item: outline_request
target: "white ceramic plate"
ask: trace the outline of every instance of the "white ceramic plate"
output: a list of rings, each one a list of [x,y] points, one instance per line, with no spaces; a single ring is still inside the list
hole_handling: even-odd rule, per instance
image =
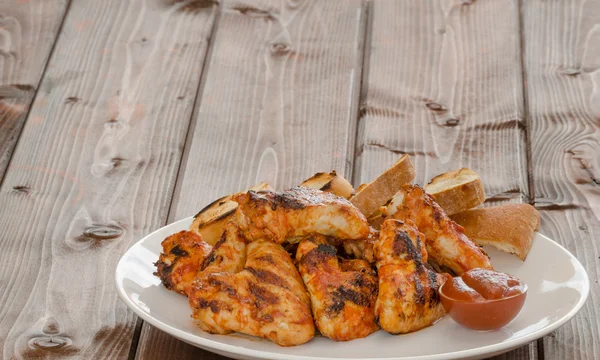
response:
[[[123,255],[116,269],[116,285],[123,302],[145,321],[179,339],[212,352],[238,359],[316,360],[335,359],[417,359],[421,360],[446,359],[476,359],[496,355],[526,344],[551,332],[572,318],[583,305],[589,293],[589,279],[584,269],[575,257],[562,247],[543,235],[537,234],[527,260],[523,262],[514,256],[486,248],[496,270],[515,275],[527,283],[529,288],[524,308],[515,320],[501,330],[486,332],[476,332],[460,326],[446,316],[433,326],[411,334],[395,336],[379,331],[365,338],[346,342],[335,342],[326,338],[318,337],[303,345],[286,348],[280,347],[269,341],[241,334],[225,335],[211,335],[197,328],[190,317],[191,312],[185,297],[162,287],[158,278],[152,275],[156,268],[152,265],[158,258],[161,249],[160,242],[169,235],[188,228],[193,218],[188,218],[166,226],[147,236],[134,245]]]

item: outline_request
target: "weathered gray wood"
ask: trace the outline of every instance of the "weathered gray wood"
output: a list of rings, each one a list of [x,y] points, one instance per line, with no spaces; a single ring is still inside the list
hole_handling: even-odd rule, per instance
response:
[[[598,2],[577,0],[567,1],[523,1],[524,36],[527,92],[531,121],[532,159],[536,207],[541,211],[542,220],[540,232],[560,243],[573,253],[583,264],[589,274],[591,285],[590,295],[584,307],[576,317],[551,335],[544,338],[544,359],[597,359],[600,353],[600,265],[600,115],[600,6]]]
[[[488,360],[536,360],[540,359],[537,346],[537,342],[533,342],[528,345],[524,346],[509,352],[496,356],[492,358],[488,358]]]
[[[177,360],[228,360],[229,358],[212,353],[178,340],[163,332],[145,323],[144,323],[142,332],[138,346],[138,350],[136,353],[136,358],[141,360],[146,359]]]
[[[357,161],[354,174],[354,184],[370,181],[395,161],[402,153],[410,154],[417,172],[416,182],[423,184],[439,173],[461,167],[470,167],[482,176],[491,205],[502,201],[520,202],[528,200],[519,27],[519,7],[517,1],[409,1],[377,0],[372,3],[372,14],[368,67],[364,83],[357,147]],[[529,359],[537,357],[536,344],[532,344],[501,357],[513,359]]]
[[[215,12],[213,3],[152,0],[77,0],[72,4],[0,191],[0,355],[3,359],[65,357],[87,359],[127,358],[134,333],[135,317],[117,297],[113,281],[116,262],[132,242],[165,223],[184,144]]]
[[[295,185],[316,172],[334,170],[351,175],[365,24],[365,4],[362,0],[342,1],[270,1],[225,1],[217,29],[203,92],[190,145],[173,202],[171,221],[190,216],[214,199],[226,194],[244,189],[260,181],[267,181],[279,189]],[[212,356],[186,345],[144,323],[137,354],[138,359],[180,358],[192,355],[202,359]]]
[[[470,167],[481,175],[485,183],[488,197],[504,194],[509,197],[520,197],[527,194],[526,168],[524,152],[523,105],[520,63],[518,6],[516,2],[458,2],[436,1],[422,2],[377,0],[373,2],[372,41],[369,70],[366,80],[365,97],[361,103],[361,113],[355,183],[370,181],[403,153],[409,154],[418,172],[416,183],[424,183],[439,173],[462,166]]]
[[[16,143],[25,121],[26,116],[51,52],[68,5],[68,0],[50,0],[46,1],[0,1],[0,184]]]

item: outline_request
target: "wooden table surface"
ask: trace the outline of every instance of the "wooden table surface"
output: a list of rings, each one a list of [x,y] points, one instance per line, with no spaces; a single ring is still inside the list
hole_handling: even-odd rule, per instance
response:
[[[409,154],[417,170],[417,183],[424,183],[439,172],[468,166],[483,176],[489,203],[524,202],[535,204],[542,216],[541,232],[565,246],[586,266],[592,286],[588,301],[575,318],[549,336],[499,357],[505,359],[600,359],[600,3],[589,0],[443,0],[435,1],[365,0],[315,1],[245,0],[5,0],[0,5],[0,358],[157,359],[225,359],[185,344],[139,320],[117,297],[113,279],[116,263],[129,246],[157,228],[194,213],[215,198],[266,180],[277,188],[286,188],[319,171],[337,170],[357,185],[371,180],[403,154]]]

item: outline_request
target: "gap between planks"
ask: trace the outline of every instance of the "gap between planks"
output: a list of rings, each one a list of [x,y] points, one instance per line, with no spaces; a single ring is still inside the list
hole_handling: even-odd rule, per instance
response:
[[[19,143],[21,135],[29,117],[31,110],[39,92],[41,83],[44,77],[60,36],[71,5],[71,0],[68,0],[61,20],[52,44],[41,73],[35,87],[34,93],[30,100],[25,113],[19,116],[23,119],[13,144],[8,146],[5,150],[9,155],[3,168],[0,162],[0,188],[2,187],[6,173],[11,163],[11,161]],[[2,155],[0,152],[0,158]]]
[[[65,34],[56,39],[56,48],[49,60],[53,62],[47,65],[48,71],[43,76],[40,87],[42,87],[44,91],[40,92],[35,105],[36,109],[31,109],[29,116],[35,117],[36,109],[39,111],[40,107],[44,108],[46,103],[43,103],[46,97],[55,100],[50,117],[59,121],[49,121],[43,125],[47,127],[40,132],[41,125],[34,121],[28,121],[28,126],[22,132],[19,148],[15,152],[11,161],[11,169],[10,172],[8,170],[3,181],[2,190],[8,190],[12,185],[13,189],[20,191],[18,188],[25,188],[26,191],[21,192],[28,195],[30,189],[27,186],[21,186],[23,183],[20,182],[24,176],[20,176],[20,170],[29,169],[31,166],[23,166],[22,163],[27,164],[31,160],[28,157],[31,154],[36,155],[38,153],[50,157],[49,162],[55,160],[63,161],[63,163],[57,165],[55,164],[50,164],[60,169],[71,164],[71,162],[65,164],[63,159],[71,159],[68,152],[71,154],[80,155],[73,152],[76,147],[84,148],[87,146],[86,150],[89,150],[94,143],[93,140],[97,137],[90,136],[92,143],[82,140],[87,134],[97,135],[95,132],[102,131],[102,125],[94,128],[91,126],[82,129],[82,126],[85,126],[99,120],[98,123],[102,124],[103,119],[101,118],[102,114],[94,114],[92,117],[72,116],[73,114],[69,112],[69,110],[63,110],[72,108],[77,101],[70,102],[71,96],[67,91],[73,91],[77,85],[86,82],[99,81],[103,83],[110,82],[110,75],[113,75],[115,72],[107,71],[106,81],[104,78],[98,76],[92,76],[90,79],[83,79],[78,81],[72,79],[65,79],[64,83],[68,83],[71,86],[62,88],[56,86],[56,75],[61,75],[65,70],[70,70],[75,65],[75,68],[81,68],[81,72],[95,74],[96,69],[88,66],[90,64],[84,63],[84,64],[73,63],[71,62],[69,67],[69,61],[73,61],[73,56],[69,54],[71,52],[64,50],[73,43],[77,44],[77,40],[84,39],[88,43],[93,45],[102,45],[94,42],[89,42],[91,33],[89,29],[85,32],[70,26],[74,21],[78,19],[77,15],[81,15],[80,13],[87,15],[85,2],[71,3],[72,7],[62,20],[66,24],[61,32]],[[36,193],[36,195],[41,195],[34,199],[32,198],[31,203],[33,203],[33,200],[44,200],[50,198],[50,201],[47,201],[48,206],[43,201],[35,201],[36,205],[40,210],[34,209],[35,216],[45,210],[48,210],[55,218],[57,216],[60,218],[62,216],[62,211],[57,211],[55,207],[64,205],[65,212],[75,209],[77,205],[83,208],[85,205],[89,206],[86,209],[85,220],[83,215],[80,218],[86,221],[94,221],[94,219],[100,219],[100,221],[108,221],[106,218],[110,217],[110,221],[113,222],[113,219],[118,219],[120,214],[112,216],[112,214],[105,216],[92,213],[91,215],[86,210],[100,212],[100,210],[105,211],[107,214],[112,208],[103,206],[101,207],[96,202],[92,202],[90,205],[81,202],[83,205],[78,205],[81,198],[87,201],[94,196],[93,192],[88,192],[92,196],[79,197],[83,192],[80,192],[77,196],[76,202],[69,202],[70,190],[62,192],[57,190],[58,186],[61,186],[61,190],[68,187],[62,187],[63,182],[54,182],[53,184],[49,184],[55,178],[66,178],[67,176],[51,169],[49,171],[45,167],[43,173],[50,175],[46,177],[38,176],[39,179],[35,179],[34,176],[30,176],[34,178],[32,181],[39,180],[40,184],[39,188],[43,190]],[[72,350],[73,353],[80,351],[95,351],[96,348],[99,348],[99,351],[111,352],[117,347],[106,346],[107,339],[111,341],[116,340],[122,343],[133,340],[131,331],[136,325],[131,323],[131,320],[135,322],[136,320],[132,319],[133,315],[130,311],[127,317],[116,316],[111,317],[119,322],[127,321],[127,324],[124,325],[118,324],[118,326],[98,326],[98,322],[91,324],[87,322],[91,326],[84,326],[85,330],[80,327],[78,328],[74,325],[71,328],[63,329],[66,338],[74,338],[73,342],[74,346],[70,347],[66,350],[70,355]],[[127,79],[139,79],[148,72],[144,73],[151,66],[169,65],[165,72],[165,78],[169,80],[173,79],[175,89],[191,90],[192,94],[195,94],[202,73],[202,63],[198,63],[198,59],[202,60],[205,57],[207,44],[204,44],[204,41],[198,42],[193,38],[193,43],[189,48],[193,48],[193,51],[196,51],[196,56],[189,56],[187,54],[192,54],[191,51],[184,56],[179,56],[173,59],[180,59],[194,62],[197,65],[193,68],[193,76],[186,74],[182,76],[182,71],[179,71],[179,77],[170,75],[174,73],[171,71],[178,68],[177,61],[166,64],[163,62],[163,59],[145,57],[144,60],[150,63],[152,61],[148,68],[141,68],[142,71],[138,74],[133,75],[126,73],[128,76],[121,76]],[[56,230],[53,234],[46,235],[48,232],[43,232],[42,226],[46,225],[42,221],[38,229],[33,229],[39,231],[40,237],[44,242],[41,256],[44,261],[52,262],[50,267],[56,266],[58,270],[55,271],[65,271],[64,267],[60,270],[61,260],[68,260],[69,254],[64,252],[56,252],[58,259],[54,258],[55,254],[53,253],[53,257],[45,256],[47,253],[43,253],[46,243],[49,243],[48,246],[61,246],[62,234],[60,232],[62,229]],[[90,247],[94,251],[104,251],[106,254],[108,251],[105,250],[107,247],[112,245],[106,245],[106,248],[103,248],[104,245],[99,245],[95,235],[93,234],[87,237],[86,232],[92,223],[86,224],[76,218],[74,227],[66,230],[66,239],[81,242],[81,244],[91,244]],[[177,138],[169,137],[170,134],[167,132],[155,132],[161,135],[161,137],[156,136],[159,143],[155,145],[161,146],[166,143],[159,140],[168,140],[170,145],[178,145],[183,143],[187,134],[184,132],[189,124],[183,123],[184,127],[172,126],[170,123],[165,123],[165,117],[162,111],[164,107],[157,111],[158,116],[154,119],[158,125],[164,126],[164,129],[176,129],[179,136]],[[168,177],[172,179],[176,177],[179,164],[172,166],[170,170],[169,167],[172,160],[166,157],[157,159],[151,156],[147,159],[138,160],[133,173],[138,177],[133,181],[141,179],[143,177],[138,175],[152,165],[151,169],[159,168],[159,172],[161,169],[159,167],[161,164],[165,164],[164,168],[170,172],[165,173],[169,175],[173,175]],[[45,301],[49,312],[58,315],[56,316],[61,323],[62,317],[69,317],[68,320],[65,320],[65,323],[69,324],[76,317],[65,313],[64,309],[59,308],[63,305],[59,304],[54,306],[56,304],[46,300],[47,298],[58,297],[58,295],[46,293],[45,296],[32,296],[24,302],[15,302],[15,303],[25,303],[24,307],[34,307],[30,303],[37,301],[41,298],[40,303]],[[127,159],[123,159],[120,155],[108,160],[111,161],[114,170],[118,167],[120,168],[107,175],[110,175],[110,179],[114,179],[113,184],[132,175],[128,169],[133,169],[133,163],[128,164]],[[82,179],[78,181],[76,176],[70,176],[69,172],[69,181],[83,183],[84,181],[92,185],[88,187],[93,188],[93,185],[98,185],[97,188],[102,190],[102,186],[111,181],[110,180],[96,180],[102,176],[107,174],[93,174],[94,167],[92,166],[92,174],[94,177],[88,177],[91,174],[81,166],[81,162],[77,164],[76,173],[81,173]],[[127,216],[133,213],[128,213],[120,219],[122,222],[115,220],[120,226],[123,223],[126,228],[127,224],[134,224],[127,228],[127,231],[119,230],[117,236],[111,237],[110,240],[118,238],[120,235],[125,234],[130,240],[132,234],[146,231],[144,228],[144,219],[141,221],[135,219],[128,223]],[[184,97],[177,97],[177,100],[173,99],[166,104],[171,106],[163,110],[168,114],[185,111],[185,114],[178,118],[187,121],[191,118],[192,110],[186,103],[192,101],[180,102]],[[174,14],[178,16],[169,17],[175,13],[166,13],[169,16],[165,17],[165,11],[161,12],[162,9],[152,8],[149,15],[159,16],[167,20],[178,21],[181,19],[185,20],[190,26],[191,24],[195,30],[196,26],[190,21],[191,18],[189,9],[184,9],[184,11]],[[43,290],[36,290],[36,287],[39,289],[38,282],[59,294],[60,290],[67,291],[63,289],[56,289],[52,287],[52,282],[57,282],[54,278],[52,281],[45,279],[51,277],[47,274],[54,269],[38,272],[37,275],[34,273],[35,269],[30,271],[32,279],[35,276],[36,285],[32,291],[32,293],[39,291],[41,293]],[[34,330],[43,331],[38,325],[29,326],[30,318],[37,315],[32,311],[21,311],[24,316],[30,316],[22,321],[21,328],[27,329],[22,336],[37,336]],[[144,113],[135,116],[138,120],[141,118],[148,121],[149,125],[143,125],[144,123],[138,122],[137,124],[132,123],[132,126],[135,126],[134,129],[139,129],[151,131],[148,134],[142,134],[152,136],[150,139],[154,139],[155,128],[151,127],[156,123],[150,123],[153,120],[151,116],[144,116]],[[63,146],[53,146],[54,148],[59,148],[57,151],[61,151],[68,156],[59,153],[55,155],[54,149],[52,151],[40,152],[40,146],[44,146],[47,143],[52,146],[51,142],[63,140],[62,143],[68,143]],[[103,36],[95,36],[95,38],[122,40],[122,34],[131,34],[131,32],[119,32],[114,37],[114,33],[109,32],[111,31],[109,27],[106,31],[101,34]],[[114,301],[111,299],[104,298],[104,304],[108,311],[115,311],[110,307],[116,303],[117,310],[126,309],[123,304],[116,300],[118,298],[115,296]],[[9,352],[13,351],[14,354],[20,356],[18,352],[22,349],[29,352],[22,352],[30,355],[35,353],[31,352],[31,347],[28,348],[21,347],[18,349],[17,346],[7,346],[5,349],[6,357],[11,357]],[[171,201],[167,198],[163,206],[158,207],[164,215],[160,215],[158,222],[155,221],[154,226],[162,224],[167,218],[166,211],[168,210],[168,205]],[[173,37],[159,37],[159,42],[157,42],[157,46],[165,44],[165,49],[167,45],[175,43],[173,40],[181,41],[187,39],[180,37],[175,38],[175,35]],[[4,197],[11,198],[14,204],[21,205],[25,202],[24,198],[17,198],[11,191],[4,191],[0,193]],[[119,16],[122,13],[126,15],[138,16],[137,19],[144,19],[139,17],[139,12],[130,11],[126,13],[120,12],[122,8],[118,6],[115,7],[106,6],[102,7],[102,10],[109,9],[114,12],[114,10],[119,11]],[[7,322],[9,326],[13,326],[11,329],[16,329],[6,337],[2,336],[0,342],[3,342],[9,338],[11,341],[18,341],[18,338],[12,335],[24,330],[14,327],[14,325],[10,325],[12,322]],[[103,297],[106,294],[107,296],[117,295],[109,290],[105,291],[100,288],[108,284],[105,282],[102,285],[84,289],[87,291],[101,291]],[[5,224],[10,224],[11,222],[18,225],[21,220],[11,221],[11,217],[14,217],[14,209],[5,211],[4,215],[7,215],[7,219],[0,217],[0,222],[8,219]],[[144,94],[152,96],[153,88],[148,89],[142,94],[136,92],[140,83],[137,82],[133,92],[136,97],[135,101],[139,95],[140,99]],[[210,20],[210,24],[205,22],[206,25],[211,26],[206,28],[206,30],[202,29],[202,37],[207,40],[210,37],[209,31],[212,30],[212,20]],[[52,330],[53,335],[55,331],[60,331],[58,323],[54,318],[48,318],[47,324],[50,324],[51,328],[59,330]],[[27,241],[32,242],[34,237],[36,240],[38,238],[35,233],[30,236],[22,236],[18,243],[27,244]],[[22,293],[26,291],[28,283],[25,283],[27,279],[17,278],[17,281],[20,281],[19,290]],[[106,92],[101,94],[93,93],[89,94],[90,91],[87,91],[90,98],[102,98],[98,103],[101,103],[106,98]],[[123,149],[117,149],[133,153],[135,144],[128,146],[128,142],[123,142]],[[121,346],[121,349],[117,348],[121,355],[127,356],[130,350],[129,343],[126,346]],[[182,155],[182,149],[176,146],[172,146],[173,152],[179,153],[173,159],[180,160]],[[115,124],[120,123],[112,118],[104,123],[109,125],[108,131],[115,128]],[[73,125],[76,132],[70,133],[62,130],[61,126]],[[45,141],[42,145],[38,145],[39,141],[33,141],[32,138],[35,139],[34,136],[43,135]],[[161,77],[152,75],[145,78],[146,81],[160,81]],[[100,29],[104,26],[111,26],[111,21],[106,22],[99,21],[97,24]],[[123,48],[126,41],[115,41],[113,42],[117,48]],[[28,229],[29,227],[34,228],[34,225],[31,225],[31,222],[38,219],[28,219],[29,222],[27,227],[14,226],[17,228]],[[116,203],[118,199],[119,203],[125,203],[124,206],[127,206],[128,203],[125,202],[130,199],[113,198]],[[124,4],[126,9],[130,9],[130,6],[140,5],[141,2],[132,2],[131,4]],[[114,57],[122,59],[124,51],[116,51]],[[47,351],[43,345],[36,348],[39,351],[35,352],[37,354]],[[93,336],[93,341],[80,341],[84,336]],[[130,26],[134,21],[124,21],[117,25]],[[165,197],[172,196],[173,188],[171,184]],[[123,69],[118,66],[111,66],[110,68],[119,73]],[[150,98],[151,102],[157,103],[164,99],[156,97],[155,99]],[[82,301],[80,296],[79,299],[66,297],[66,301]],[[194,80],[190,89],[181,86],[191,82],[190,80]],[[111,154],[103,153],[100,160],[111,157]],[[132,182],[125,183],[121,182],[123,186],[137,186]],[[71,237],[83,230],[83,237]],[[81,104],[77,106],[90,106],[96,107],[97,104]],[[89,160],[91,151],[88,151],[87,154],[82,154],[81,156],[89,155],[84,160]],[[128,116],[129,114],[125,114],[124,117],[128,122],[133,116]],[[88,248],[74,248],[75,251],[87,250]],[[56,116],[56,112],[62,109],[65,114],[58,113],[59,116]],[[72,140],[73,146],[71,142],[64,141],[66,139],[75,138],[76,140]],[[9,249],[18,254],[20,252],[19,249]],[[82,31],[83,33],[79,39],[72,35],[75,33],[78,37]],[[23,211],[26,214],[31,211],[26,207]],[[95,276],[102,276],[103,272],[96,272]],[[92,225],[91,228],[102,227],[102,225]],[[60,17],[57,18],[56,24],[58,28]],[[98,328],[95,334],[89,334],[95,330],[94,327]],[[93,163],[93,165],[102,164],[101,161]],[[111,318],[106,315],[102,321],[106,321],[105,319]],[[83,347],[75,342],[80,341],[80,344],[85,344]],[[106,134],[107,125],[104,125],[105,132],[103,134]],[[149,28],[151,33],[156,27]],[[65,218],[66,222],[70,221],[69,217]],[[40,246],[33,247],[36,250],[40,248]],[[144,89],[141,83],[139,89]],[[120,90],[117,90],[117,95],[120,95]],[[10,244],[10,241],[4,242],[4,244]],[[141,42],[147,41],[143,37]],[[112,59],[111,55],[108,55],[107,58]],[[11,315],[18,312],[14,310]],[[147,100],[147,95],[142,100]],[[166,21],[163,25],[169,25]],[[56,185],[54,189],[50,185]],[[7,239],[11,239],[11,236],[7,236]],[[20,237],[16,236],[12,239],[16,239]],[[44,158],[39,161],[48,160]],[[62,66],[55,66],[57,63]],[[135,205],[132,201],[129,204]],[[72,332],[73,329],[77,330],[76,332]],[[178,34],[178,32],[173,32],[173,34]],[[27,216],[23,216],[22,218],[28,218]],[[60,250],[63,250],[62,247],[59,247]],[[65,297],[59,299],[65,300]],[[67,101],[63,102],[66,97]],[[135,197],[135,192],[128,192],[133,193]],[[127,41],[128,45],[131,41]],[[51,130],[51,131],[43,131],[43,130]],[[72,244],[68,244],[73,248]],[[85,41],[80,41],[81,44]],[[123,102],[126,105],[130,104]],[[92,163],[89,161],[86,164]],[[104,197],[103,200],[109,197]],[[60,276],[55,277],[60,279]],[[118,336],[113,336],[112,333]],[[66,114],[67,116],[60,116]],[[101,347],[95,345],[102,345]],[[102,48],[98,49],[103,51]],[[162,120],[161,122],[156,119]],[[61,224],[57,221],[54,222]],[[110,17],[112,19],[116,17]],[[199,55],[201,51],[201,57]],[[25,177],[27,180],[29,177]],[[147,195],[149,192],[145,192]],[[141,201],[145,200],[142,198]],[[114,99],[111,97],[109,99]],[[138,200],[135,198],[133,200]],[[112,206],[114,203],[110,204]],[[115,2],[118,5],[119,3]],[[38,69],[41,69],[41,66]]]
[[[175,185],[167,213],[164,225],[169,224],[172,220],[173,199],[178,198],[180,191],[180,184],[179,179],[186,166],[192,138],[193,130],[195,128],[198,108],[203,94],[204,86],[209,67],[214,45],[214,40],[221,15],[222,9],[222,1],[218,1],[215,16],[211,29],[211,33],[208,40],[207,49],[200,75],[200,80],[196,92],[192,107],[192,111],[184,143],[184,148],[180,159],[179,166],[175,179]],[[139,342],[144,322],[141,318],[137,317],[134,333],[128,357],[128,360],[135,360],[139,346]]]
[[[502,201],[509,201],[511,202],[519,200],[532,203],[532,174],[530,162],[529,137],[527,130],[527,125],[525,125],[524,133],[521,134],[521,148],[519,156],[520,160],[521,184],[522,188],[515,191],[511,190],[500,193],[495,202]],[[367,106],[359,112],[357,122],[358,123],[355,143],[356,143],[354,162],[353,183],[358,184],[370,179],[361,179],[360,168],[361,170],[361,159],[360,155],[363,150],[364,137],[362,129],[365,127],[365,122],[361,113],[368,111]],[[535,341],[534,341],[512,352],[502,355],[496,359],[508,358],[514,356],[518,358],[532,359],[536,359],[539,354]],[[363,86],[361,94],[361,106],[368,96],[372,97],[377,95],[368,94],[368,76],[370,72],[368,58],[364,61],[365,67],[363,71]],[[519,52],[520,58],[516,58],[515,63],[522,68],[517,71],[521,77],[513,86],[520,88],[525,86],[523,75],[524,70],[523,65],[523,46],[521,42],[515,50]],[[517,8],[514,14],[514,19],[519,25],[516,31],[519,31],[518,36],[522,36],[521,28],[520,1],[517,0],[514,4]],[[381,144],[382,150],[388,150],[396,154],[409,152],[400,147],[397,149]],[[368,33],[366,37],[368,44],[365,54],[370,53],[370,36],[372,33],[370,27],[367,27]],[[519,99],[522,100],[515,104],[527,111],[527,99]],[[373,25],[372,19],[373,10],[370,8],[369,25]],[[521,128],[521,121],[516,121],[517,129]],[[528,116],[525,111],[522,117],[527,118]],[[374,145],[379,147],[379,144],[371,144]],[[371,7],[374,4],[370,2]],[[464,4],[469,5],[472,3]]]
[[[362,100],[367,98],[368,86],[368,80],[370,65],[370,59],[371,39],[373,27],[373,0],[367,0],[365,7],[365,18],[363,44],[363,51],[361,71],[360,91],[359,91],[357,103],[357,108],[355,114],[355,121],[354,148],[352,156],[352,170],[348,178],[355,188],[359,185],[357,177],[360,173],[356,172],[358,156],[359,156],[362,146],[362,134],[364,134],[364,121],[361,121],[362,115]]]
[[[342,125],[345,133],[343,142],[338,141],[338,145],[329,150],[333,146],[324,146],[328,154],[332,150],[336,150],[335,154],[348,157],[342,162],[340,159],[337,163],[334,157],[322,157],[323,160],[316,165],[306,161],[306,157],[299,158],[298,161],[304,161],[299,164],[292,161],[291,164],[294,164],[296,169],[304,163],[307,163],[303,166],[311,168],[325,166],[330,170],[332,166],[339,170],[343,170],[348,176],[352,163],[352,154],[354,146],[352,134],[354,134],[356,114],[358,111],[357,99],[359,95],[360,85],[361,65],[363,56],[362,52],[364,48],[363,42],[364,34],[359,32],[364,30],[364,25],[366,21],[364,10],[366,1],[355,1],[356,9],[360,9],[361,18],[354,18],[355,12],[346,12],[348,17],[346,21],[340,22],[339,25],[348,29],[347,26],[351,26],[351,33],[343,35],[344,44],[352,46],[352,52],[347,46],[345,52],[348,57],[351,51],[352,55],[352,63],[347,62],[344,66],[345,70],[335,74],[333,78],[328,80],[336,80],[337,85],[336,92],[339,87],[341,81],[343,92],[342,98],[350,100],[341,104],[332,103],[329,107],[336,107],[343,111],[335,111],[334,114],[338,114],[331,119],[333,124],[333,119],[337,125]],[[298,37],[300,48],[297,48],[292,44],[293,53],[298,52],[295,56],[306,56],[305,59],[311,67],[312,72],[307,72],[307,76],[312,76],[322,74],[324,69],[332,69],[332,61],[338,58],[329,50],[326,42],[300,36],[297,34],[292,34],[294,38]],[[145,324],[141,334],[138,350],[136,355],[138,358],[143,357],[146,350],[146,346],[154,339],[152,336],[169,341],[166,346],[170,346],[177,343],[175,353],[171,352],[170,356],[177,356],[177,351],[184,351],[179,342],[172,338],[168,340],[165,334],[160,335],[159,331],[148,326],[148,324]],[[193,167],[188,167],[184,164],[181,168],[181,173],[186,175],[180,175],[176,186],[178,194],[188,193],[193,188],[199,186],[196,184],[190,185],[190,179],[197,179],[198,175],[205,176],[202,173],[194,174]],[[191,140],[186,144],[187,150],[187,157],[184,161],[191,165],[194,155],[203,151],[202,145],[197,145],[210,140],[215,141],[211,137],[201,130],[196,129],[198,131],[192,142]],[[227,12],[223,11],[222,16],[217,29],[213,35],[215,38],[213,46],[213,54],[210,61],[215,61],[219,53],[223,54],[224,49],[218,50],[223,36],[232,36],[231,31],[223,31]],[[198,210],[192,207],[195,200],[187,199],[187,205],[181,203],[173,205],[169,215],[170,220],[183,216],[187,216],[192,210]],[[210,71],[205,72],[204,76],[208,75],[206,82],[206,90],[211,89],[219,94],[219,89],[215,90],[210,84],[215,84],[215,80],[211,82],[211,76],[218,78],[219,70],[219,66],[211,67]],[[286,177],[286,179],[281,179],[285,186],[290,186],[291,181],[301,180],[298,176],[305,176],[306,173],[302,171],[294,171],[297,173]],[[229,190],[226,186],[222,186],[217,190],[213,190],[214,194],[195,195],[199,198],[204,196],[203,201],[214,195],[219,195],[215,192],[233,191],[238,189],[231,189],[235,186],[235,182]],[[202,92],[199,101],[200,103],[196,105],[200,108],[210,107],[205,100],[215,93]],[[308,104],[312,103],[310,95],[305,95],[306,93],[300,92],[300,96],[299,102],[299,106],[304,107]],[[321,112],[315,113],[318,116],[310,115],[314,113],[310,111],[308,114],[303,113],[297,118],[302,120],[306,116],[310,119],[326,118],[329,119],[329,114],[324,114],[328,116],[322,116]],[[306,81],[306,76],[302,77],[302,74],[294,73],[293,68],[286,70],[286,76],[293,80],[295,75],[301,80]],[[233,138],[243,141],[254,140],[253,135],[248,135],[232,134]],[[238,120],[239,114],[235,115],[230,115],[226,113],[222,115],[226,121],[233,123]],[[240,147],[235,148],[228,148],[225,150],[233,152],[228,154],[232,156],[236,154],[241,155]],[[326,90],[332,85],[325,82],[317,87],[321,92]],[[196,127],[200,129],[203,125],[203,119],[197,120]],[[206,116],[202,110],[196,109],[197,116]],[[259,86],[260,91],[264,92],[270,90]],[[252,119],[252,113],[248,116],[253,120],[257,120],[256,113]],[[334,16],[331,9],[328,9],[329,17]],[[313,132],[317,126],[318,122],[313,122]],[[356,33],[356,37],[349,41],[347,38],[354,35]],[[258,49],[260,45],[255,44],[251,47]],[[215,110],[222,111],[225,109],[221,106]],[[352,75],[352,81],[348,81],[348,75]],[[213,179],[202,179],[207,182],[215,180]],[[148,329],[149,338],[146,338],[146,330]],[[239,11],[239,5],[232,10]],[[322,60],[317,59],[320,54],[323,58]],[[240,169],[235,175],[239,177]],[[270,114],[266,114],[267,117],[274,117]],[[239,182],[247,181],[249,179],[243,179]],[[295,26],[299,26],[298,19]],[[318,171],[323,171],[324,169],[318,168]],[[219,83],[219,86],[228,86]],[[224,69],[220,69],[222,75]],[[234,89],[229,91],[236,93]],[[255,14],[260,11],[254,10]],[[316,71],[312,68],[317,66]],[[277,58],[281,59],[281,55],[286,55],[282,54]],[[353,73],[349,70],[351,69],[355,72]],[[284,165],[283,169],[288,169]],[[187,179],[188,185],[184,179]],[[223,35],[223,33],[228,34],[230,35]],[[220,163],[216,165],[222,166]],[[311,83],[311,86],[316,85]],[[324,57],[321,55],[327,55]],[[214,107],[212,110],[215,111]]]
[[[525,144],[527,177],[528,195],[528,203],[534,206],[535,202],[534,173],[532,163],[531,128],[531,121],[529,105],[527,82],[527,74],[525,60],[525,46],[524,15],[523,0],[519,0],[518,3],[519,9],[518,13],[519,19],[519,27],[520,57],[523,103],[523,121],[525,125]],[[544,360],[544,352],[543,337],[529,344],[537,351],[533,356],[537,356],[537,360]]]

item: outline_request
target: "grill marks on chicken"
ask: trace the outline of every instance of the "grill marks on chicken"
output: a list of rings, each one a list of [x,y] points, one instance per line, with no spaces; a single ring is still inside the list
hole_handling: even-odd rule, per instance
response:
[[[192,316],[203,330],[211,333],[220,334],[239,332],[268,339],[282,346],[298,345],[307,342],[314,336],[315,330],[310,308],[310,300],[300,276],[289,255],[280,245],[264,240],[258,240],[247,244],[246,240],[234,225],[230,224],[223,236],[206,259],[202,270],[188,292],[189,302],[193,312]]]
[[[206,257],[202,264],[201,270],[209,272],[221,272],[236,273],[242,270],[246,261],[246,246],[247,242],[240,230],[233,222],[229,222],[226,226],[225,230],[211,252]]]
[[[168,289],[186,295],[186,289],[193,282],[202,263],[211,250],[211,246],[204,242],[198,234],[188,231],[182,231],[166,238],[161,244],[164,252],[160,254],[159,259],[155,264],[157,270],[154,275],[160,277],[162,284]]]
[[[438,274],[428,269],[425,265],[427,261],[427,252],[423,243],[424,237],[408,220],[406,224],[399,220],[389,219],[383,223],[379,239],[374,248],[379,276],[379,290],[375,310],[378,322],[382,329],[393,334],[400,334],[416,331],[433,324],[445,314],[444,310],[439,300],[438,289],[451,275],[445,274]]]
[[[420,186],[405,185],[394,197],[383,213],[388,217],[379,232],[370,228],[365,217],[347,200],[328,193],[303,187],[296,187],[283,192],[266,191],[251,191],[234,195],[233,200],[239,204],[232,219],[225,225],[223,234],[212,248],[195,233],[183,231],[165,239],[155,275],[159,276],[166,288],[187,295],[194,318],[202,330],[217,334],[239,332],[268,339],[284,347],[306,343],[315,336],[315,324],[323,335],[337,341],[343,341],[366,337],[380,327],[393,334],[412,332],[433,324],[445,314],[436,291],[451,275],[435,273],[426,265],[429,255],[438,263],[460,274],[472,268],[492,268],[487,255],[464,235],[461,227],[452,221]],[[356,258],[351,260],[338,258],[338,252]],[[370,267],[374,262],[377,266],[378,274]],[[296,253],[293,260],[287,252]]]
[[[342,239],[362,239],[367,237],[369,233],[369,226],[367,220],[363,214],[347,200],[326,192],[301,186],[297,186],[282,192],[266,191],[251,191],[233,196],[233,200],[240,204],[235,216],[238,224],[249,240],[265,239],[278,243],[282,243],[287,240],[292,242],[296,239],[313,233],[317,233]]]
[[[437,203],[418,185],[404,185],[400,191],[395,195],[385,211],[386,215],[401,220],[409,220],[415,223],[417,227],[426,237],[425,242],[428,254],[439,264],[447,267],[459,275],[473,268],[483,268],[492,269],[491,263],[484,251],[465,236],[463,228],[451,220]]]
[[[336,248],[329,244],[325,236],[317,234],[312,234],[301,241],[297,249],[296,258],[298,262],[300,273],[310,295],[312,310],[317,327],[323,335],[337,341],[345,341],[365,337],[378,329],[374,314],[374,307],[377,294],[377,276],[366,261],[357,259],[353,260],[338,260]]]

